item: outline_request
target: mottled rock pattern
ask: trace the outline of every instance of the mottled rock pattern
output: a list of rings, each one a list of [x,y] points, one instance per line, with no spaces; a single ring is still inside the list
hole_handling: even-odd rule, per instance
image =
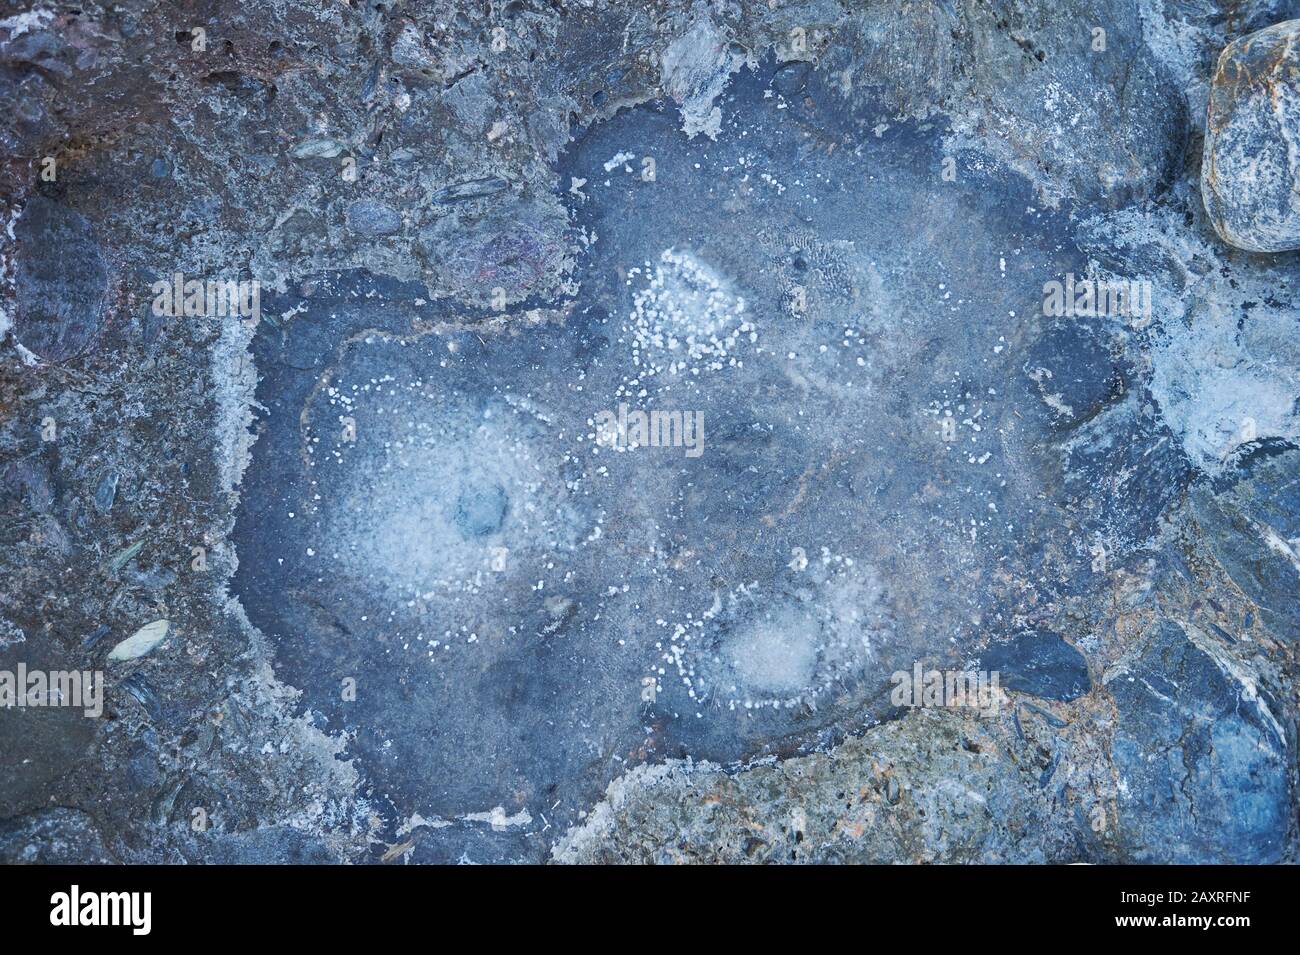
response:
[[[1201,179],[1202,193],[1211,221],[1224,241],[1253,252],[1277,252],[1300,248],[1300,19],[1279,23],[1239,39],[1225,48],[1218,61],[1210,91]]]
[[[12,864],[61,865],[84,864],[112,864],[122,861],[113,856],[104,845],[103,837],[92,816],[77,809],[56,808],[37,812],[17,819],[0,821],[0,845],[16,847],[3,861]]]
[[[1133,661],[1121,663],[1107,675],[1107,685],[1115,700],[1119,716],[1113,748],[1119,791],[1118,825],[1132,861],[1144,863],[1271,863],[1281,858],[1291,820],[1291,768],[1287,732],[1274,713],[1280,702],[1267,696],[1248,673],[1205,636],[1192,640],[1194,631],[1170,620],[1159,620]]]
[[[1090,682],[1086,658],[1058,635],[1047,632],[1028,631],[1015,634],[1010,639],[993,644],[980,654],[982,669],[999,672],[1002,686],[1048,699],[1066,701],[1077,699],[1089,690]]]
[[[1066,196],[1117,204],[1156,194],[1173,180],[1182,164],[1187,122],[1184,101],[1164,66],[1147,52],[1137,3],[1102,0],[1066,0],[1048,5],[1025,0],[1002,0],[996,3],[931,3],[924,0],[888,0],[857,9],[839,25],[821,63],[851,97],[859,89],[876,89],[904,115],[926,115],[939,110],[955,117],[954,151],[988,136],[1000,159],[1039,182],[1045,201],[1055,202]]]
[[[1198,487],[1192,497],[1193,514],[1206,531],[1206,538],[1216,557],[1238,588],[1253,602],[1279,639],[1294,642],[1300,639],[1300,451],[1275,444],[1262,447],[1244,461],[1235,473],[1225,478],[1217,494],[1211,487]]]
[[[82,215],[58,203],[38,196],[28,201],[14,230],[17,248],[15,333],[24,345],[39,356],[56,361],[68,359],[85,350],[97,336],[105,309],[107,270],[91,223]]]
[[[552,858],[561,863],[639,864],[722,863],[1031,863],[1083,861],[1095,836],[1085,821],[1111,812],[1104,782],[1076,772],[1060,755],[1080,750],[1039,717],[1025,714],[1019,735],[1011,719],[986,721],[936,709],[874,729],[828,753],[790,759],[728,774],[715,765],[677,761],[636,770],[612,784],[592,815],[557,843]]]
[[[666,861],[1294,861],[1295,797],[1297,346],[1296,253],[1244,256],[1217,238],[1198,187],[1195,156],[1216,55],[1245,34],[1300,15],[1294,0],[1125,0],[585,2],[415,5],[218,0],[203,7],[204,48],[183,5],[90,1],[3,14],[0,23],[0,281],[0,662],[93,667],[148,621],[171,620],[168,640],[116,670],[104,718],[0,710],[0,827],[3,861],[498,861],[558,858]],[[733,307],[743,297],[757,337],[672,394],[706,402],[707,466],[625,455],[588,474],[572,441],[615,377],[660,364],[664,313]],[[912,656],[929,665],[1004,667],[1006,701],[994,716],[890,707],[885,680]],[[173,273],[263,281],[261,321],[224,322],[153,314],[149,284]],[[1090,271],[1154,285],[1150,317],[1042,315],[1043,282]],[[384,517],[356,553],[321,549],[307,507],[319,492],[337,526]],[[297,451],[307,427],[348,493],[320,492],[274,456]],[[360,567],[345,614],[312,569],[334,560]],[[409,426],[432,435],[416,481],[378,456],[410,454]],[[359,441],[338,447],[340,398],[355,386]],[[455,560],[466,589],[432,593],[425,579]],[[823,660],[815,636],[864,631],[872,644],[845,642]],[[936,432],[947,408],[961,439],[945,447]],[[654,702],[640,697],[649,663],[660,663]],[[657,394],[669,376],[658,370],[629,393]],[[358,701],[339,698],[344,675],[359,677]],[[450,662],[430,677],[429,638]],[[705,714],[699,690],[727,703]]]
[[[399,213],[384,204],[359,199],[348,207],[346,216],[349,229],[355,233],[365,236],[383,236],[395,233],[401,228],[401,218]]]

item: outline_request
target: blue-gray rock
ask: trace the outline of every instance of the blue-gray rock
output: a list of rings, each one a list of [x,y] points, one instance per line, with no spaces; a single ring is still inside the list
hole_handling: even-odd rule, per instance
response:
[[[574,267],[583,280],[567,321],[500,334],[482,328],[396,345],[382,335],[327,360],[337,397],[321,394],[311,331],[337,343],[365,330],[402,332],[409,292],[355,272],[329,279],[333,292],[262,307],[296,314],[286,334],[266,327],[252,343],[267,424],[242,483],[234,592],[275,646],[281,676],[331,723],[356,732],[357,764],[403,812],[448,818],[499,803],[498,792],[548,792],[526,806],[535,820],[564,793],[600,791],[611,775],[587,756],[592,747],[633,745],[659,719],[658,751],[729,763],[800,740],[821,746],[866,717],[888,717],[887,675],[944,652],[969,660],[994,637],[1012,685],[1047,699],[1076,699],[1089,690],[1085,661],[1058,636],[971,624],[1009,618],[985,585],[968,588],[948,576],[951,540],[971,541],[970,572],[1040,577],[1045,547],[1067,554],[1095,533],[1142,541],[1179,480],[1160,455],[1169,442],[1120,382],[1131,375],[1100,322],[1055,325],[1041,348],[1042,322],[1019,303],[1040,301],[1045,277],[1085,272],[1064,216],[1039,209],[1028,181],[972,162],[948,191],[937,190],[944,133],[933,125],[896,124],[871,104],[847,112],[837,87],[813,70],[798,81],[774,63],[734,75],[717,139],[686,137],[671,103],[625,110],[583,134],[560,167],[572,216],[536,195],[500,202],[484,216],[467,206],[423,227],[416,247],[439,286],[470,302],[499,285],[512,297],[541,286],[566,234],[599,235]],[[644,447],[628,453],[593,447],[596,417],[645,390],[657,407],[700,410],[707,439],[698,460],[681,447]],[[743,227],[728,197],[746,195],[762,170],[798,169],[802,186],[763,186]],[[410,691],[339,700],[339,672]],[[1060,416],[1025,370],[1048,367],[1074,411]],[[809,153],[793,112],[845,147]],[[1086,551],[1058,600],[1097,585]],[[645,667],[679,652],[645,700]],[[962,430],[950,449],[936,423],[946,406]],[[808,314],[780,305],[796,283],[808,292]],[[305,462],[300,452],[305,427],[329,453]],[[672,172],[647,183],[639,174],[645,155]],[[330,486],[308,520],[294,503]],[[427,321],[461,310],[439,302],[421,313]],[[356,418],[355,440],[341,436],[340,415]],[[852,146],[873,129],[869,162]],[[989,249],[1020,250],[1001,269]],[[401,653],[379,638],[401,631]]]
[[[326,845],[310,833],[289,827],[276,825],[243,832],[219,833],[204,846],[202,860],[223,864],[247,864],[262,865],[287,862],[295,864],[326,864],[337,861]]]
[[[475,481],[463,487],[456,500],[454,520],[458,530],[466,539],[487,537],[500,528],[508,508],[508,499],[505,491],[499,484],[490,481],[484,482]]]
[[[831,74],[852,77],[851,89],[878,91],[900,114],[920,116],[936,106],[988,127],[1005,146],[1008,160],[1053,190],[1113,203],[1158,192],[1172,180],[1182,163],[1187,127],[1185,101],[1146,43],[1138,5],[1134,0],[1059,0],[1049,6],[1025,0],[970,4],[885,0],[863,5],[837,26],[820,68]]]
[[[540,292],[556,280],[564,261],[564,245],[568,223],[563,207],[551,197],[506,202],[484,217],[465,207],[424,227],[417,238],[417,248],[440,285],[463,299],[489,305],[498,287],[504,291],[508,304]],[[487,195],[492,181],[479,181],[478,192],[469,191],[474,183],[462,183],[466,191],[444,198],[448,203]]]
[[[1300,20],[1288,20],[1232,42],[1221,54],[1212,82],[1207,119],[1201,181],[1204,204],[1215,229],[1224,241],[1248,251],[1276,252],[1300,248],[1300,83],[1296,79],[1300,66]]]
[[[162,649],[118,651],[103,721],[69,707],[0,711],[0,861],[537,862],[562,838],[557,858],[594,861],[1039,863],[1296,858],[1294,636],[1300,626],[1300,435],[1295,254],[1245,255],[1207,235],[1186,116],[1204,120],[1217,56],[1234,39],[1300,15],[1300,0],[822,0],[661,5],[500,3],[489,26],[469,3],[383,16],[337,3],[317,17],[284,17],[277,2],[212,0],[207,51],[193,49],[191,28],[142,3],[0,17],[0,140],[15,213],[39,190],[61,233],[3,245],[9,354],[0,367],[0,665],[97,666],[155,613],[185,623],[187,666]],[[1004,719],[962,707],[893,707],[889,675],[916,665],[997,667],[1016,704]],[[188,279],[259,278],[263,323],[153,316],[149,285],[180,270]],[[1043,290],[1070,275],[1151,282],[1150,314],[1057,314]],[[624,406],[662,414],[661,441],[621,449],[598,444],[600,417]],[[58,319],[46,351],[78,355],[64,369],[14,352],[48,330],[16,307],[34,302]],[[60,281],[102,306],[79,341],[58,310],[79,300]],[[191,573],[189,543],[229,539],[209,573]],[[671,415],[700,415],[693,454]],[[343,182],[343,156],[362,164],[370,187]]]
[[[1262,620],[1278,638],[1293,641],[1300,637],[1300,550],[1295,543],[1300,537],[1300,450],[1287,450],[1272,455],[1261,452],[1243,462],[1237,481],[1216,489],[1210,485],[1198,485],[1191,497],[1193,515],[1206,532],[1205,538],[1215,558],[1238,587],[1260,608]]]
[[[433,194],[430,201],[436,204],[449,204],[489,196],[505,190],[509,185],[508,181],[500,177],[487,177],[454,183],[444,187]]]
[[[98,333],[103,316],[108,274],[92,224],[82,215],[42,196],[34,196],[28,201],[14,230],[18,248],[15,284],[17,302],[15,332],[19,341],[36,355],[56,362],[83,353]]]
[[[1067,701],[1077,699],[1091,688],[1086,662],[1082,654],[1057,634],[1041,630],[1029,630],[1016,635],[1009,640],[993,644],[981,654],[982,669],[998,672],[1000,686],[1048,699]]]
[[[49,466],[40,456],[35,455],[10,461],[0,473],[0,501],[7,503],[20,500],[33,510],[39,512],[48,512],[55,499],[55,493]]]
[[[381,236],[394,234],[401,229],[401,216],[389,206],[369,200],[358,200],[348,207],[346,217],[348,228],[355,233],[367,236]]]
[[[1163,618],[1153,628],[1137,660],[1108,679],[1119,717],[1112,750],[1119,781],[1118,833],[1128,860],[1143,863],[1271,863],[1282,855],[1290,814],[1290,762],[1285,733],[1275,717],[1276,705],[1257,689],[1252,678],[1208,638],[1195,642],[1179,623]]]
[[[89,814],[77,809],[60,807],[0,821],[0,862],[7,864],[63,865],[70,864],[108,864],[117,861],[105,846],[103,836],[95,821]]]
[[[106,513],[111,509],[115,499],[120,476],[117,471],[109,471],[103,475],[97,486],[94,497],[94,503],[97,510],[101,513]]]

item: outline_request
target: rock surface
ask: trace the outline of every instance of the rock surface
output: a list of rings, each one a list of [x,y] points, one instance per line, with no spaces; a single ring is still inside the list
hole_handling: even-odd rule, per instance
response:
[[[1291,782],[1286,731],[1272,712],[1278,704],[1259,689],[1251,675],[1205,636],[1166,619],[1153,625],[1149,641],[1131,662],[1125,660],[1108,674],[1108,685],[1118,709],[1118,727],[1112,751],[1119,776],[1118,822],[1135,861],[1172,863],[1271,863],[1281,858],[1290,822]]]
[[[17,266],[15,278],[16,306],[15,330],[19,341],[37,355],[55,361],[73,357],[86,349],[98,333],[104,312],[107,273],[92,225],[83,215],[38,195],[26,204],[15,228]]]
[[[58,6],[40,0],[0,18],[0,225],[0,667],[106,671],[102,717],[67,707],[0,707],[0,859],[5,861],[244,862],[1295,862],[1300,424],[1300,253],[1243,254],[1215,231],[1238,210],[1278,233],[1286,206],[1247,161],[1280,134],[1243,71],[1207,106],[1220,50],[1258,80],[1281,61],[1242,38],[1300,14],[1293,0],[993,0],[989,3],[558,0],[468,6],[213,0],[199,25],[176,6],[129,0]],[[703,416],[690,444],[670,417],[655,441],[614,442],[602,416],[647,409]],[[997,672],[1000,684],[978,707],[944,701],[945,682]],[[256,312],[210,309],[205,287],[257,281]],[[193,309],[154,307],[177,277],[197,283]],[[166,620],[166,638],[109,659],[143,627]],[[1203,134],[1223,208],[1201,187]],[[940,699],[896,692],[919,672]],[[1049,308],[1052,285],[1091,292]],[[1269,72],[1280,105],[1294,82]]]
[[[1279,23],[1234,41],[1220,55],[1210,92],[1201,181],[1206,208],[1218,235],[1236,247],[1255,252],[1278,252],[1300,248],[1300,18]]]

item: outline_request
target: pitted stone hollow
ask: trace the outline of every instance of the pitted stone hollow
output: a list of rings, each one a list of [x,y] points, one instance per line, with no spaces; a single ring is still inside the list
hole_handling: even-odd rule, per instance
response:
[[[480,480],[473,483],[463,485],[455,501],[455,522],[462,535],[468,540],[485,538],[499,530],[505,518],[508,502],[505,490],[497,482]]]
[[[1080,539],[1143,540],[1179,482],[1157,422],[1078,383],[1094,374],[1103,329],[1083,322],[1055,328],[1052,349],[1037,348],[1043,282],[1086,269],[1064,215],[1039,208],[1028,183],[971,156],[958,181],[938,188],[943,129],[885,122],[872,106],[846,113],[844,98],[809,73],[797,91],[760,69],[734,79],[715,142],[687,139],[665,103],[630,109],[587,131],[561,163],[561,181],[587,181],[571,202],[574,234],[594,237],[579,265],[580,290],[563,323],[418,333],[366,275],[328,307],[292,296],[263,306],[296,314],[284,328],[259,334],[260,399],[267,409],[235,532],[241,560],[235,586],[251,618],[273,641],[278,672],[331,727],[348,730],[358,765],[396,813],[459,816],[511,792],[510,811],[544,812],[557,830],[629,765],[676,755],[734,763],[764,754],[800,752],[890,715],[889,676],[921,660],[963,666],[989,638],[1017,632],[1012,609],[1030,588],[1039,602],[1095,585],[1078,571]],[[622,406],[700,415],[704,452],[694,458],[673,447],[612,448],[598,441],[597,416]],[[1089,413],[1065,420],[1024,368],[1049,371],[1066,399]],[[337,681],[355,673],[368,685],[401,688],[340,703]],[[650,183],[611,156],[655,156],[660,175]],[[315,362],[321,336],[351,344]],[[1109,486],[1119,472],[1132,477],[1122,501]],[[843,147],[808,152],[812,133]],[[737,210],[745,209],[745,241],[737,241]]]

